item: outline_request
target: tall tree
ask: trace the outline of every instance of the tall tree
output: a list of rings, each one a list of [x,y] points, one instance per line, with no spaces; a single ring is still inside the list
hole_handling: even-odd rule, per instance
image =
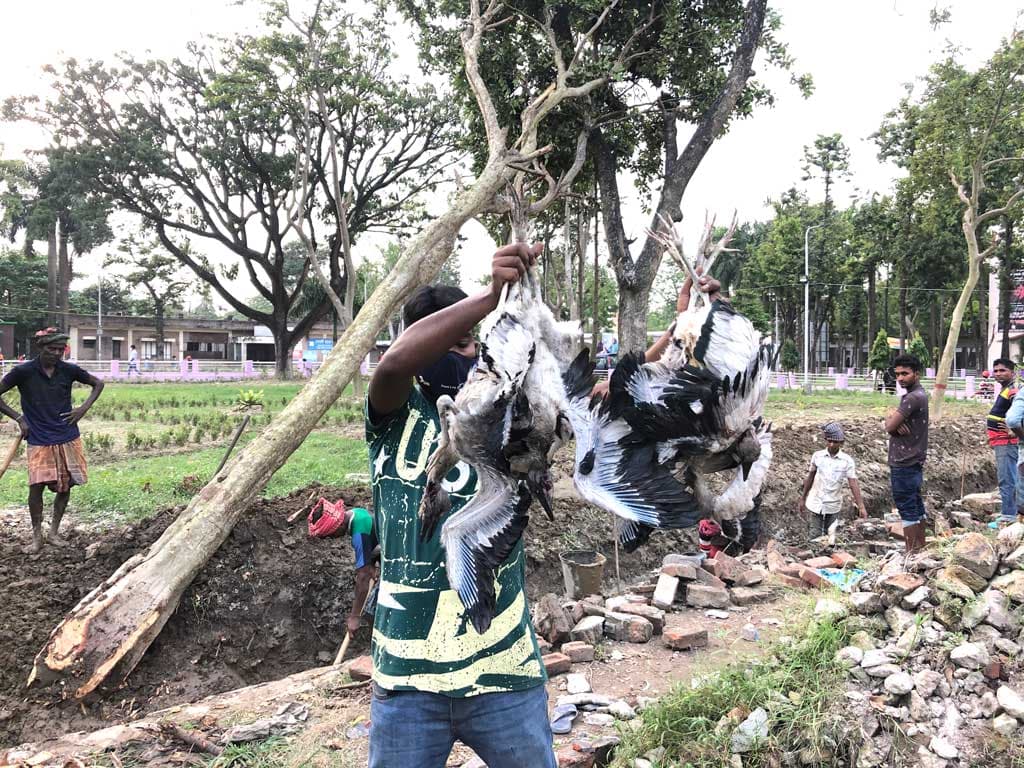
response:
[[[438,183],[451,161],[453,110],[427,85],[414,85],[392,74],[392,51],[382,20],[349,18],[338,24],[321,52],[320,67],[311,73],[305,40],[300,34],[277,31],[264,36],[244,36],[209,47],[193,45],[188,57],[167,61],[122,58],[116,66],[70,60],[52,72],[53,98],[39,110],[27,98],[11,105],[13,112],[42,121],[88,173],[95,188],[123,209],[141,217],[166,249],[216,291],[238,313],[271,328],[276,343],[279,374],[288,374],[291,347],[329,310],[327,297],[292,322],[291,315],[309,277],[309,263],[291,286],[285,271],[287,243],[297,237],[295,222],[286,215],[302,182],[296,175],[295,155],[304,153],[308,160],[307,188],[299,214],[306,235],[326,256],[327,270],[336,293],[344,296],[346,281],[338,219],[337,189],[331,182],[330,157],[337,159],[341,191],[349,196],[347,224],[352,239],[369,230],[406,230],[421,219],[408,210]],[[307,152],[302,135],[307,78],[319,78],[326,102],[313,108],[313,148]],[[267,311],[244,301],[230,279],[243,273],[271,307]],[[338,155],[326,152],[328,124],[334,128]],[[184,237],[192,241],[192,250],[181,248]]]
[[[156,359],[164,360],[165,326],[165,315],[168,308],[180,308],[191,284],[183,272],[181,263],[158,244],[135,236],[128,236],[118,246],[119,254],[111,263],[125,266],[124,280],[130,285],[138,286],[145,291],[144,302],[154,315],[156,329]],[[187,251],[189,246],[185,243],[179,245],[179,249]]]
[[[220,545],[254,499],[341,394],[388,319],[417,286],[430,281],[450,254],[461,227],[468,221],[500,206],[507,184],[522,179],[523,169],[546,154],[543,128],[558,107],[586,96],[606,83],[632,51],[628,44],[610,61],[594,61],[589,53],[596,26],[577,34],[574,49],[581,53],[567,63],[558,51],[546,52],[556,63],[557,76],[535,92],[525,91],[526,104],[516,117],[517,130],[500,121],[493,97],[481,75],[480,62],[485,40],[500,38],[505,8],[495,0],[485,6],[471,0],[467,16],[459,26],[465,70],[486,128],[488,159],[473,181],[452,198],[448,209],[405,243],[401,257],[354,319],[315,376],[273,421],[258,439],[250,442],[204,487],[147,552],[132,557],[69,612],[37,654],[28,683],[60,681],[72,684],[70,695],[80,698],[89,695],[109,678],[119,679],[130,673],[174,611],[186,587]],[[553,178],[542,198],[531,203],[531,210],[541,209],[565,191]]]
[[[1024,102],[1024,40],[1017,34],[1002,44],[989,61],[972,73],[952,55],[932,67],[924,82],[924,89],[916,101],[910,93],[888,117],[879,134],[883,156],[891,157],[909,170],[908,182],[926,191],[936,202],[958,200],[961,212],[961,229],[966,247],[967,276],[951,316],[932,395],[933,418],[940,419],[947,385],[965,314],[969,308],[986,259],[997,253],[999,240],[996,230],[1005,215],[1013,212],[1024,194],[1020,171],[1024,164],[1024,131],[1019,114],[1019,105]],[[988,182],[1003,166],[1017,169],[1009,184],[993,187]]]
[[[572,44],[571,31],[591,28],[598,19],[604,20],[593,38],[593,54],[604,61],[615,57],[625,44],[633,51],[601,89],[592,93],[589,101],[561,114],[562,151],[547,158],[551,171],[573,163],[572,138],[583,136],[597,181],[606,246],[617,279],[619,328],[623,350],[645,346],[649,295],[662,258],[662,248],[657,239],[647,238],[635,249],[624,224],[619,182],[620,173],[631,172],[635,186],[645,195],[660,187],[650,203],[653,230],[661,226],[661,217],[678,222],[683,192],[711,145],[725,131],[732,119],[749,115],[755,105],[772,100],[767,88],[751,78],[753,55],[761,49],[771,65],[789,67],[790,57],[775,36],[781,20],[766,9],[766,0],[730,0],[700,5],[682,1],[627,0],[608,7],[588,2],[567,2],[551,5],[532,0],[509,3],[521,16],[505,25],[503,42],[488,53],[485,77],[503,95],[498,109],[509,114],[519,107],[522,83],[544,83],[551,72],[546,57],[530,55],[547,40],[560,48],[563,62],[579,54]],[[401,6],[426,32],[425,61],[444,69],[453,77],[458,93],[468,96],[464,81],[454,68],[453,33],[435,21],[438,8],[459,5],[458,0],[403,0]],[[681,125],[692,127],[693,134],[680,146]],[[525,67],[513,63],[524,51],[531,64]]]

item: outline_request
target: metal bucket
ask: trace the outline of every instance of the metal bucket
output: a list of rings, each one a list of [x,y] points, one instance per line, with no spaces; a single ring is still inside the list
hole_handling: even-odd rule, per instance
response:
[[[601,553],[591,550],[575,550],[562,553],[559,556],[562,568],[566,594],[569,599],[578,599],[593,594],[600,594],[604,567],[606,559]]]

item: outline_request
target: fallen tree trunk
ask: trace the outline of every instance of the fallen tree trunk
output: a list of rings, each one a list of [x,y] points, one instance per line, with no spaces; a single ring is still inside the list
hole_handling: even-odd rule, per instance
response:
[[[483,9],[479,0],[470,0],[469,20],[460,33],[467,79],[479,107],[487,135],[488,161],[472,186],[461,190],[447,212],[431,223],[407,245],[405,252],[346,330],[320,370],[257,439],[249,443],[223,471],[218,472],[147,552],[134,556],[76,606],[53,631],[36,658],[27,682],[64,683],[67,695],[82,699],[110,678],[118,682],[132,670],[173,613],[186,587],[226,538],[249,505],[343,391],[385,325],[412,290],[431,281],[450,254],[459,231],[468,220],[486,211],[503,211],[500,192],[516,176],[523,177],[523,166],[546,154],[553,147],[538,148],[538,128],[548,114],[566,100],[583,99],[609,81],[607,72],[574,86],[569,81],[580,61],[577,54],[567,66],[558,48],[551,47],[558,74],[555,81],[525,107],[520,116],[521,134],[510,143],[479,67],[479,55],[484,35],[502,26],[503,3],[492,0]],[[529,207],[534,216],[566,192],[585,161],[586,132],[578,136],[574,163],[557,181],[547,173],[548,191]],[[612,0],[576,45],[582,52],[618,0]],[[633,36],[608,65],[608,74],[622,68],[637,36]],[[554,39],[554,30],[547,28],[549,41]]]
[[[256,439],[251,442],[193,498],[188,507],[146,552],[135,555],[88,595],[56,627],[35,660],[28,682],[64,682],[71,697],[80,698],[96,690],[108,677],[120,681],[133,669],[174,611],[184,590],[229,534],[235,524],[277,470],[299,446],[358,371],[360,362],[375,342],[377,334],[413,289],[432,280],[452,251],[456,235],[463,224],[489,205],[512,175],[504,155],[489,163],[474,185],[457,196],[450,211],[432,223],[410,243],[405,253],[349,326],[317,374]]]

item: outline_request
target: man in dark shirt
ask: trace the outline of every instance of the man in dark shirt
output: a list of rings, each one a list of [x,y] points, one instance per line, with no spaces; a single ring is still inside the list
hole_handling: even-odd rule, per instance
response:
[[[1001,510],[1003,518],[1012,519],[1024,500],[1024,484],[1018,484],[1017,477],[1018,451],[1018,437],[1008,429],[1006,417],[1017,391],[1015,379],[1015,363],[1006,357],[993,361],[992,375],[999,388],[995,400],[987,418],[987,437],[995,455],[998,481],[1001,498]]]
[[[885,421],[885,428],[889,436],[888,462],[890,470],[893,499],[902,520],[906,550],[908,554],[923,548],[925,544],[924,518],[926,514],[921,492],[923,469],[927,454],[929,413],[927,395],[919,381],[922,368],[920,361],[914,355],[904,354],[897,357],[893,363],[898,383],[906,390],[898,407],[890,412]]]
[[[36,332],[35,341],[40,353],[36,358],[15,367],[0,380],[0,396],[17,386],[20,395],[22,415],[0,399],[0,412],[18,422],[22,436],[28,441],[29,507],[33,533],[33,543],[26,551],[32,555],[42,549],[43,492],[46,487],[56,493],[48,540],[58,546],[65,542],[59,537],[59,526],[69,500],[71,487],[87,483],[87,468],[79,430],[77,425],[102,392],[104,383],[79,366],[62,361],[68,336],[54,327]],[[81,406],[72,408],[71,390],[75,381],[92,387],[91,393]]]

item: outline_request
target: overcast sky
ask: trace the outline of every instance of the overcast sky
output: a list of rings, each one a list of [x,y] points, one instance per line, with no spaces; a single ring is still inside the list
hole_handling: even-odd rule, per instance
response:
[[[707,209],[716,214],[721,224],[736,208],[741,220],[768,218],[768,201],[799,181],[802,149],[821,133],[841,133],[851,149],[852,181],[836,194],[841,204],[856,191],[888,191],[896,169],[879,163],[869,136],[904,93],[904,84],[919,79],[952,41],[966,51],[965,61],[972,66],[986,59],[1002,39],[1012,31],[1018,16],[1018,4],[1010,0],[954,0],[938,4],[950,8],[953,22],[933,31],[927,21],[934,0],[772,0],[771,5],[783,15],[784,27],[780,36],[788,43],[798,72],[810,72],[815,80],[815,93],[805,101],[783,75],[770,78],[778,97],[775,105],[736,125],[712,147],[685,194],[683,231],[690,250],[695,244]],[[182,52],[186,43],[202,35],[227,35],[256,28],[255,4],[240,8],[229,0],[176,0],[170,3],[145,0],[38,0],[34,2],[4,2],[5,35],[0,51],[0,96],[45,92],[41,67],[65,57],[110,58],[118,49],[167,57]],[[465,233],[471,238],[462,262],[464,284],[472,283],[487,269],[492,246],[479,226],[470,224]],[[16,157],[43,139],[25,127],[0,125],[0,145],[5,158]],[[635,214],[627,217],[627,225],[637,237],[649,221],[638,213],[642,202],[624,186],[623,198]],[[81,268],[91,269],[91,260],[82,260]]]

